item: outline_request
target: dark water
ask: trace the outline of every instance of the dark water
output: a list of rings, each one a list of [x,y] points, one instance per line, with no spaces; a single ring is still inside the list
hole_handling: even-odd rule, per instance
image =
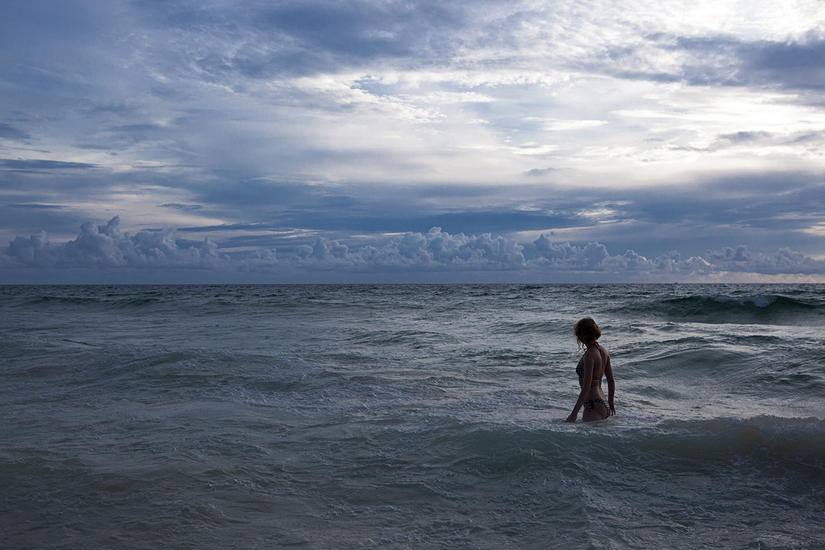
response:
[[[651,285],[555,286],[128,286],[0,287],[0,548],[15,548],[825,548],[825,285]],[[602,325],[602,344],[610,351],[617,383],[617,416],[603,422],[564,424],[578,391],[574,368],[580,354],[570,334],[573,321],[591,314]]]

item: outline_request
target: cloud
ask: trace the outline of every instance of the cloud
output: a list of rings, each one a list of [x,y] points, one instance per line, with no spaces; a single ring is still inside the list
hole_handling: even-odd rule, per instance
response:
[[[5,252],[11,260],[26,267],[49,268],[70,268],[75,267],[107,269],[128,267],[149,268],[184,268],[213,269],[228,266],[228,257],[218,254],[216,245],[207,238],[197,246],[180,248],[171,237],[171,231],[142,231],[133,236],[118,230],[120,218],[116,216],[105,225],[97,225],[90,221],[82,224],[80,235],[74,240],[60,244],[51,244],[45,231],[27,238],[19,236],[11,242]]]
[[[744,245],[707,251],[706,255],[684,258],[676,251],[648,259],[632,250],[612,255],[604,245],[594,241],[580,247],[564,242],[555,243],[543,235],[531,243],[522,244],[502,236],[449,234],[436,227],[425,233],[409,233],[391,238],[383,243],[352,248],[335,240],[317,238],[313,245],[297,245],[290,253],[280,254],[271,248],[230,255],[220,252],[217,245],[207,237],[201,242],[181,246],[170,230],[141,231],[134,235],[118,231],[119,217],[114,217],[105,225],[84,222],[77,238],[61,244],[51,243],[44,231],[28,238],[17,236],[5,251],[4,267],[52,269],[89,268],[114,273],[123,268],[151,270],[172,269],[204,270],[216,273],[233,273],[264,272],[277,276],[284,273],[327,273],[329,283],[345,273],[378,274],[437,272],[464,274],[490,272],[509,273],[512,279],[520,274],[587,274],[621,280],[660,280],[676,277],[687,280],[736,274],[825,276],[825,261],[817,260],[783,247],[773,256],[750,252]],[[532,250],[528,260],[526,249]]]
[[[682,83],[692,86],[729,86],[762,88],[767,87],[779,90],[817,91],[825,88],[825,39],[813,32],[797,37],[778,40],[755,39],[718,32],[707,32],[698,36],[671,30],[666,32],[651,32],[626,43],[614,41],[603,44],[606,55],[593,52],[572,61],[577,64],[582,63],[591,70],[624,79],[668,83]]]
[[[729,141],[735,143],[745,143],[762,140],[769,138],[773,135],[763,131],[741,131],[731,134],[724,134],[719,136],[719,139]]]
[[[540,258],[534,263],[548,269],[570,271],[588,271],[650,275],[679,274],[687,275],[706,274],[716,271],[715,266],[702,258],[695,256],[682,261],[680,254],[674,251],[666,255],[662,255],[654,259],[649,259],[630,250],[621,255],[611,256],[605,246],[595,242],[579,247],[566,243],[554,244],[543,235],[533,243],[540,253]]]
[[[525,175],[532,177],[540,177],[550,175],[557,170],[549,166],[549,168],[539,169],[532,169],[526,172],[525,171]]]
[[[65,207],[61,205],[48,204],[26,203],[7,203],[5,206],[9,208],[35,209],[56,210],[64,209]]]
[[[452,235],[444,232],[435,226],[427,234],[407,233],[398,240],[394,240],[381,247],[367,246],[352,251],[346,246],[335,241],[319,238],[312,247],[305,245],[297,247],[295,265],[304,268],[328,269],[344,267],[372,270],[380,269],[445,270],[507,270],[523,268],[526,264],[522,253],[523,247],[515,241],[501,237],[492,237],[489,233],[478,236]]]
[[[4,139],[15,140],[25,140],[30,139],[31,136],[26,132],[16,127],[9,124],[0,122],[0,138]]]
[[[302,2],[276,2],[218,3],[208,7],[199,2],[137,2],[138,11],[146,26],[160,37],[171,31],[185,36],[186,40],[167,43],[155,41],[167,49],[164,53],[158,48],[154,53],[158,64],[184,74],[197,74],[206,80],[223,81],[234,76],[255,79],[312,74],[386,60],[432,59],[450,53],[458,40],[455,35],[465,23],[466,8],[459,3],[428,1],[407,2],[306,0]]]
[[[734,248],[726,247],[720,250],[708,250],[707,257],[721,270],[732,272],[741,272],[758,273],[771,275],[785,273],[808,274],[825,274],[825,260],[815,260],[800,253],[793,251],[786,247],[781,248],[775,255],[769,256],[759,253],[751,253],[744,244]]]
[[[80,170],[94,168],[97,165],[87,163],[58,161],[41,159],[18,160],[8,159],[0,159],[0,165],[11,171],[30,172],[41,172],[57,170]]]
[[[334,0],[230,1],[115,0],[109,3],[44,1],[11,3],[0,24],[0,71],[4,94],[0,139],[0,161],[0,242],[14,241],[14,261],[102,269],[205,266],[197,269],[301,269],[333,274],[338,270],[503,270],[511,272],[666,273],[818,268],[770,255],[785,246],[819,258],[824,234],[822,161],[825,130],[821,97],[824,29],[816,1],[728,3],[573,1]],[[97,228],[112,245],[93,254],[64,243],[84,220],[117,214],[139,222],[130,236]],[[705,251],[748,245],[751,260],[711,259]],[[550,245],[536,240],[553,230],[559,234]],[[143,232],[146,227],[177,228]]]
[[[741,82],[760,84],[775,83],[787,88],[818,90],[825,90],[825,39],[811,36],[809,40],[792,42],[779,42],[761,41],[750,44],[744,44],[739,47],[737,53],[742,65],[741,71],[736,75]]]
[[[197,204],[191,204],[169,203],[159,205],[160,207],[167,208],[184,211],[195,211],[203,209],[203,205]]]

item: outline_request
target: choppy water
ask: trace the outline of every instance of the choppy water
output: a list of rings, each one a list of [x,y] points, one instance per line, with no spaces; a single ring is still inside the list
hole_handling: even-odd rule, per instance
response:
[[[746,285],[458,286],[128,286],[0,287],[0,548],[362,548],[825,548],[825,285]],[[602,325],[602,344],[610,351],[617,384],[617,417],[591,424],[564,424],[579,391],[574,370],[579,354],[571,335],[572,323],[588,314]]]

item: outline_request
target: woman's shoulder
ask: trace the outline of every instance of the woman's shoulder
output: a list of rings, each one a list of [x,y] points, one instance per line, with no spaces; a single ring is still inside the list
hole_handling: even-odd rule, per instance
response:
[[[590,349],[593,349],[597,355],[605,357],[609,357],[609,353],[608,352],[600,343],[596,342]]]

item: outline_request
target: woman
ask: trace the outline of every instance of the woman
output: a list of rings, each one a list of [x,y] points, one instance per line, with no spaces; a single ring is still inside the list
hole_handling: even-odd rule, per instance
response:
[[[575,422],[580,409],[584,406],[582,417],[583,422],[602,420],[615,413],[614,398],[615,386],[609,354],[597,341],[601,334],[599,327],[592,318],[583,318],[574,325],[573,331],[580,349],[583,344],[587,348],[576,368],[581,388],[580,394],[572,412],[566,420],[568,422]],[[607,378],[609,397],[605,402],[605,396],[601,388],[601,380],[603,376]]]

